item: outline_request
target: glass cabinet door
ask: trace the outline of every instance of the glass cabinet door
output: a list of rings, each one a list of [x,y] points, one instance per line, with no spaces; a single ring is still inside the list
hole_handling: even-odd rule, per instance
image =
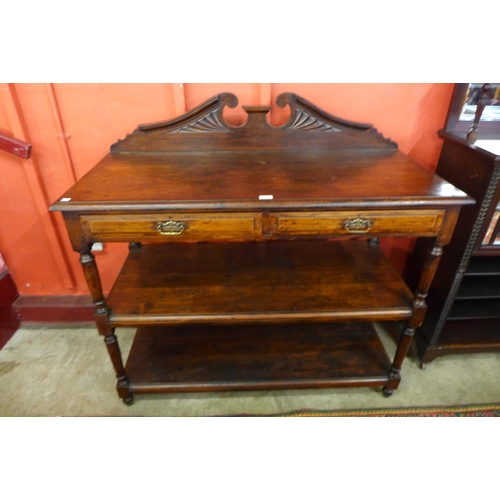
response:
[[[500,250],[500,204],[498,204],[495,211],[493,216],[490,221],[488,228],[482,242],[482,246],[497,246]]]
[[[476,139],[489,140],[500,140],[500,83],[465,83],[463,84],[456,84],[445,128],[446,130],[464,138],[471,134],[472,127],[476,125],[477,129],[471,141],[475,143]],[[479,110],[479,116],[475,116]]]

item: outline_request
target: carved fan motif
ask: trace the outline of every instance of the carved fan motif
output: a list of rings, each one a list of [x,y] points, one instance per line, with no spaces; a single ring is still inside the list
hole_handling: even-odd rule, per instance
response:
[[[355,122],[344,120],[329,114],[319,108],[305,99],[295,94],[286,92],[279,95],[276,99],[276,103],[279,107],[283,108],[288,105],[291,110],[291,115],[289,121],[283,126],[283,130],[318,130],[340,132],[350,129],[369,131],[372,127],[372,124]]]
[[[180,128],[168,131],[168,133],[179,133],[186,132],[191,133],[203,132],[226,131],[230,130],[223,124],[219,118],[219,110],[214,110],[196,121],[192,123],[186,125]]]
[[[238,101],[235,95],[228,93],[221,93],[206,101],[193,110],[179,117],[167,121],[148,124],[139,125],[136,131],[145,132],[161,130],[168,134],[184,132],[214,132],[221,131],[226,132],[230,130],[222,115],[222,111],[225,105],[231,108],[236,107]]]
[[[397,144],[385,138],[370,124],[348,121],[329,114],[305,99],[293,93],[283,93],[276,97],[276,105],[282,108],[289,106],[291,115],[285,124],[276,127],[267,121],[266,114],[271,110],[271,106],[255,105],[243,107],[247,114],[247,121],[238,127],[227,122],[222,114],[225,107],[234,108],[239,104],[236,96],[230,93],[221,93],[209,99],[187,113],[173,119],[160,122],[139,125],[134,132],[111,146],[111,153],[124,153],[162,151],[201,151],[251,149],[292,149],[297,148],[308,149],[327,148],[397,150]]]
[[[286,92],[279,95],[276,99],[276,104],[280,107],[290,106],[291,114],[289,121],[281,128],[284,131],[292,131],[296,130],[303,131],[349,132],[362,132],[375,139],[380,141],[381,146],[397,149],[397,144],[390,140],[383,137],[372,124],[356,122],[345,120],[329,114],[305,99],[293,93]]]
[[[305,130],[321,130],[328,131],[339,132],[342,130],[332,126],[313,117],[309,114],[303,110],[296,110],[296,115],[291,124],[286,129]]]

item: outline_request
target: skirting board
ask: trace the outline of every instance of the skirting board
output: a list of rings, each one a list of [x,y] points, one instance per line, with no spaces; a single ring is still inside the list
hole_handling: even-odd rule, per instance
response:
[[[18,298],[14,304],[21,318],[21,326],[38,325],[48,326],[52,325],[63,326],[61,325],[73,326],[94,325],[94,309],[91,296],[47,296],[23,295]]]

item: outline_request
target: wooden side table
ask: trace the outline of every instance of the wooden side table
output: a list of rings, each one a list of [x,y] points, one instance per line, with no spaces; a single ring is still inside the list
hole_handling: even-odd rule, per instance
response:
[[[388,397],[400,384],[400,369],[416,328],[422,323],[426,308],[425,298],[444,246],[449,242],[462,204],[474,203],[470,197],[400,153],[395,143],[382,137],[371,125],[350,122],[331,116],[296,94],[284,93],[277,98],[277,106],[291,108],[288,122],[276,128],[265,121],[269,107],[247,106],[248,121],[239,128],[226,123],[221,110],[238,105],[234,94],[220,94],[175,120],[141,126],[110,148],[111,152],[50,207],[62,211],[74,249],[79,255],[95,305],[95,317],[115,369],[119,396],[130,405],[135,393],[356,386],[381,386]],[[379,237],[424,237],[432,240],[415,292],[411,291],[380,250]],[[90,250],[94,242],[129,241],[130,253],[108,297],[104,297],[95,260]],[[371,323],[381,320],[408,322],[391,363]],[[126,366],[123,362],[114,328],[135,326],[138,330]]]

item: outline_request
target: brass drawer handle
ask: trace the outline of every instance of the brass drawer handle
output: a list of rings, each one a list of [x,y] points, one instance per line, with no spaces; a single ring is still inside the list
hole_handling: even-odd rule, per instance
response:
[[[171,220],[164,222],[158,222],[155,227],[158,232],[163,235],[179,235],[187,228],[187,224],[185,222],[181,222]]]
[[[373,221],[369,219],[357,218],[346,220],[344,222],[344,227],[348,232],[358,234],[365,233],[369,231],[372,227]]]

